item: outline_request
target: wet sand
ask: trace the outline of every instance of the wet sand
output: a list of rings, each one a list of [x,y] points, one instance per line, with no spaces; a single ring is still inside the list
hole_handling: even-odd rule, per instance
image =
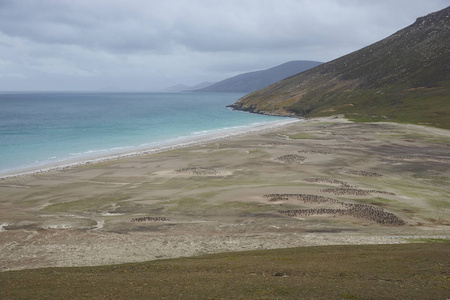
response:
[[[123,263],[221,252],[317,245],[401,243],[431,238],[450,238],[450,131],[419,126],[388,123],[353,123],[341,118],[324,118],[298,122],[275,128],[265,128],[250,133],[210,139],[197,143],[108,160],[50,170],[44,172],[0,179],[0,271],[54,266],[79,266]]]

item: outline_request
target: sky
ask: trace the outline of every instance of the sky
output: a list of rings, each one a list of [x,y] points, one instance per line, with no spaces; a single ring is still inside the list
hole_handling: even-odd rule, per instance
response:
[[[194,85],[205,81],[216,82],[242,73],[270,68],[292,60],[310,60],[326,62],[376,42],[413,23],[417,18],[442,9],[450,5],[450,0],[173,0],[0,0],[0,91],[157,91],[177,84]]]

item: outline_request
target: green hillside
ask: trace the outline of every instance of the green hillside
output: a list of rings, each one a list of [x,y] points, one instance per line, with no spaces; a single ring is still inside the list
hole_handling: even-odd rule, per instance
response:
[[[450,293],[448,288],[449,268],[449,244],[445,242],[431,241],[432,243],[419,243],[395,245],[373,245],[310,247],[257,251],[226,253],[187,258],[120,265],[70,268],[53,268],[0,272],[0,299],[448,299]]]
[[[450,7],[417,19],[415,23],[376,43],[337,59],[281,81],[243,97],[231,107],[236,109],[268,114],[314,117],[344,114],[349,118],[361,121],[390,121],[423,124],[450,129]]]

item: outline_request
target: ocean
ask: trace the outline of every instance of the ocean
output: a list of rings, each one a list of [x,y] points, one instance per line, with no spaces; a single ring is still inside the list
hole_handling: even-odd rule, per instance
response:
[[[84,161],[92,158],[105,157],[116,154],[131,153],[137,150],[156,147],[169,141],[185,140],[190,137],[195,137],[214,132],[225,133],[230,130],[245,130],[259,124],[279,122],[287,118],[260,115],[230,110],[226,106],[233,103],[245,94],[238,93],[66,93],[0,93],[0,175],[19,173],[25,170],[36,170],[50,166],[57,166],[76,161]]]

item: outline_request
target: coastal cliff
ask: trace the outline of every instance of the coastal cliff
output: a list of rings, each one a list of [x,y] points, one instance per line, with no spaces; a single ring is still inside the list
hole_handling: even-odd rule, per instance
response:
[[[431,125],[437,127],[450,129],[450,46],[450,6],[442,10],[417,19],[415,23],[374,44],[319,66],[283,80],[245,96],[230,106],[234,109],[266,114],[290,116],[313,117],[343,114],[352,119],[362,121],[391,121]]]

